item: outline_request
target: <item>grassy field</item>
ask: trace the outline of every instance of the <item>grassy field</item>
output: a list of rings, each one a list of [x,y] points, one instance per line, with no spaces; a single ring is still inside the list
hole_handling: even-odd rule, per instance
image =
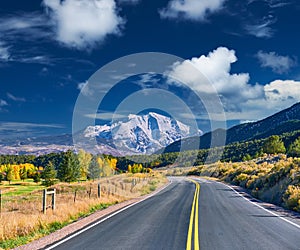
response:
[[[2,191],[2,195],[4,196],[8,196],[25,195],[31,193],[31,192],[43,189],[43,188],[40,184],[34,183],[32,179],[27,179],[23,181],[11,181],[11,183],[10,185],[8,181],[3,181],[0,185],[0,187]]]
[[[4,183],[0,186],[4,193],[2,197],[2,206],[0,230],[0,248],[9,249],[24,244],[48,234],[86,215],[114,204],[149,193],[167,182],[166,178],[157,173],[152,174],[126,174],[109,177],[93,182],[73,183],[69,184],[65,183],[60,183],[53,186],[56,190],[56,210],[48,209],[45,215],[42,212],[42,191],[43,187],[34,183],[30,180],[24,182]],[[98,198],[97,193],[98,183],[100,183],[101,191],[101,198]],[[50,199],[48,199],[48,207],[50,204]]]

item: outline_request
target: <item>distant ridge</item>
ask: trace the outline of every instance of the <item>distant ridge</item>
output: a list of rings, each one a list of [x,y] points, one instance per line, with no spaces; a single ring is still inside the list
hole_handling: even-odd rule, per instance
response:
[[[175,152],[180,151],[181,143],[186,146],[184,148],[193,149],[195,148],[191,147],[200,141],[200,149],[210,148],[211,138],[213,136],[216,138],[220,137],[220,135],[226,133],[226,144],[237,142],[249,141],[250,140],[267,138],[271,135],[280,135],[284,133],[291,132],[296,130],[300,130],[300,103],[297,103],[292,106],[259,121],[241,124],[228,129],[229,130],[218,129],[212,132],[208,132],[200,137],[192,137],[177,141],[171,144],[165,148],[164,152]],[[191,144],[190,148],[187,146]]]

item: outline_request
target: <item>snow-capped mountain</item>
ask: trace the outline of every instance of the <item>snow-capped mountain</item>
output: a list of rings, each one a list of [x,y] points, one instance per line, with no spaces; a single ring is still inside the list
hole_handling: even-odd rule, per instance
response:
[[[95,138],[99,141],[105,140],[110,146],[114,146],[119,152],[138,153],[152,153],[180,139],[192,136],[201,135],[203,131],[194,131],[188,126],[172,118],[152,112],[151,112],[146,115],[128,115],[128,121],[114,123],[110,125],[102,125],[90,126],[85,129],[83,133],[84,137]]]
[[[19,139],[19,140],[0,140],[0,154],[31,154],[38,155],[69,150],[77,151],[78,147],[94,154],[109,154],[117,156],[135,154],[147,154],[155,152],[160,149],[165,147],[174,142],[181,139],[192,136],[198,136],[203,133],[200,131],[194,131],[187,125],[166,116],[151,112],[146,115],[129,115],[128,120],[114,123],[110,125],[94,126],[89,126],[85,129],[72,136],[71,134],[43,137]],[[74,135],[77,139],[80,143],[75,146],[73,144]],[[96,138],[97,145],[91,142]]]

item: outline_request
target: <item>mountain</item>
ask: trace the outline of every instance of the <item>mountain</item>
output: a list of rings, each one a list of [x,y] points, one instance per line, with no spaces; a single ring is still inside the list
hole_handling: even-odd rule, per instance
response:
[[[83,135],[88,138],[96,138],[98,142],[106,142],[106,144],[116,148],[120,152],[135,154],[148,154],[153,153],[160,149],[165,147],[174,142],[183,138],[202,134],[202,131],[192,131],[190,127],[172,118],[152,112],[151,112],[146,115],[129,115],[128,121],[114,123],[110,125],[96,126],[89,126],[84,130]]]
[[[133,154],[149,154],[167,146],[172,143],[183,138],[202,135],[201,131],[194,131],[188,126],[170,117],[152,112],[145,115],[129,115],[127,121],[121,121],[111,124],[90,126],[75,135],[84,145],[79,145],[91,153],[111,154],[117,156]],[[0,140],[0,154],[30,154],[39,155],[54,152],[58,152],[70,150],[75,150],[72,135],[65,134],[65,135],[43,137],[39,138],[29,138],[21,140]],[[96,148],[90,141],[96,139],[97,143]]]
[[[196,149],[192,146],[200,142],[200,148],[202,149],[209,148],[212,136],[216,138],[221,137],[220,135],[226,133],[226,144],[230,144],[230,143],[247,141],[255,139],[261,139],[269,137],[271,135],[279,135],[297,130],[300,130],[300,102],[290,107],[264,119],[254,122],[237,125],[227,130],[219,129],[205,134],[200,137],[192,137],[181,140],[173,143],[166,147],[164,151],[167,152],[175,152],[180,150],[181,144],[185,145],[185,148],[192,149]],[[221,147],[221,141],[220,144]]]

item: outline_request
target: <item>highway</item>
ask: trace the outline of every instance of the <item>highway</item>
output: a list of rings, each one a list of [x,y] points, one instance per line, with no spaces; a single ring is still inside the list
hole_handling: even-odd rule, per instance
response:
[[[220,249],[240,250],[245,249],[289,249],[300,250],[300,226],[284,221],[289,218],[280,218],[251,203],[225,185],[217,182],[202,179],[195,182],[181,178],[171,178],[172,182],[169,186],[157,194],[125,210],[82,232],[54,244],[46,249],[118,249],[199,249],[203,250]]]

